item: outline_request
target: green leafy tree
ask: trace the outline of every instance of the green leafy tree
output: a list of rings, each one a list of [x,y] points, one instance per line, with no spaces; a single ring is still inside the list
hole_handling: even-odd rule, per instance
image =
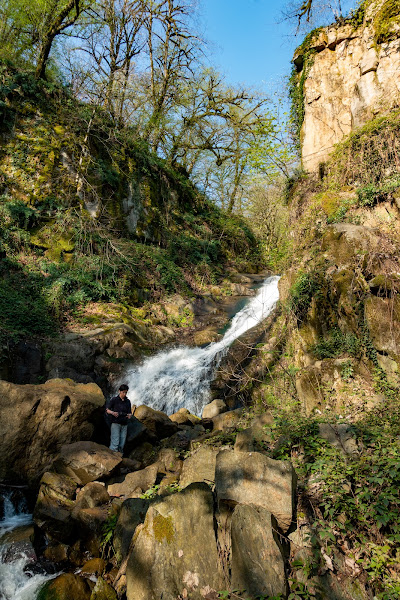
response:
[[[37,79],[44,78],[51,50],[57,37],[73,26],[80,16],[86,0],[37,0],[33,3],[29,0],[5,0],[0,7],[0,13],[2,21],[0,28],[0,38],[3,48],[12,49],[10,56],[35,65],[35,75]]]

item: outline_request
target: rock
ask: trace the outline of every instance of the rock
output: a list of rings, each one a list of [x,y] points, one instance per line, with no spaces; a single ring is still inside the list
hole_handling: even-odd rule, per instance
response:
[[[191,454],[183,463],[182,471],[180,479],[180,487],[185,488],[192,483],[197,482],[215,483],[215,472],[216,458],[219,450],[211,447],[203,446]]]
[[[235,443],[234,450],[241,452],[251,452],[263,447],[266,443],[271,442],[271,432],[270,427],[273,423],[273,416],[269,413],[265,413],[265,414],[258,416],[253,419],[251,427],[238,432]]]
[[[376,71],[379,65],[379,61],[376,50],[375,48],[370,48],[363,56],[360,63],[360,75],[362,76],[372,71]]]
[[[46,363],[46,369],[48,373],[60,372],[67,369],[80,374],[85,373],[92,372],[94,367],[95,353],[94,348],[84,339],[79,339],[75,341],[66,342],[63,340],[59,342],[52,342],[48,350],[52,355]]]
[[[250,276],[244,274],[238,273],[236,273],[230,276],[231,280],[235,283],[246,284],[252,284],[254,279]]]
[[[391,385],[398,386],[400,382],[399,371],[399,367],[396,361],[393,360],[389,357],[383,354],[382,355],[378,354],[377,358],[379,366],[384,370],[387,377],[388,381]]]
[[[83,578],[73,574],[69,573],[60,575],[46,584],[40,591],[36,600],[90,600],[91,593],[91,589],[88,581]]]
[[[236,427],[239,422],[243,412],[242,407],[237,409],[233,410],[220,414],[212,419],[214,424],[213,431],[228,431]]]
[[[122,458],[118,453],[110,450],[106,447],[94,442],[82,441],[63,446],[62,447],[59,455],[55,461],[53,467],[59,473],[67,474],[81,485],[85,485],[89,483],[111,475],[114,470],[120,465]]]
[[[118,482],[108,485],[107,490],[110,496],[122,496],[126,498],[133,497],[138,497],[154,485],[157,477],[158,467],[156,463],[142,470],[127,474],[122,482]]]
[[[127,473],[136,471],[141,469],[142,465],[139,461],[133,459],[127,458],[122,458],[122,460],[118,468],[119,472],[125,474]]]
[[[214,530],[213,513],[213,499],[212,492],[206,484],[196,483],[187,487],[183,492],[175,494],[154,503],[148,510],[144,524],[135,534],[133,549],[128,562],[127,571],[127,600],[147,600],[158,598],[165,600],[174,600],[178,597],[194,600],[204,600],[205,596],[224,588],[224,579],[221,571]]]
[[[193,334],[193,341],[194,345],[199,346],[204,346],[217,341],[222,337],[218,332],[217,327],[208,327],[199,331],[198,331]]]
[[[169,416],[170,420],[180,425],[187,425],[191,426],[196,424],[200,422],[200,419],[194,415],[191,414],[189,410],[185,408],[181,408],[178,412],[173,414]]]
[[[45,473],[41,479],[39,491],[33,514],[34,523],[53,539],[67,544],[71,542],[74,538],[76,531],[75,525],[72,521],[72,510],[74,506],[74,501],[77,484],[68,476],[51,473]]]
[[[39,344],[29,341],[21,341],[12,348],[11,373],[12,381],[18,384],[33,384],[38,382],[38,378],[41,374],[42,370],[42,350]]]
[[[196,440],[203,434],[197,428],[197,426],[186,429],[179,431],[169,438],[167,438],[162,441],[162,445],[164,445],[167,447],[171,447],[176,448],[180,450],[187,450],[190,446],[192,441]]]
[[[163,302],[163,309],[168,318],[169,324],[177,326],[182,326],[190,322],[193,318],[193,306],[189,303],[183,297],[178,294],[175,294],[168,299],[168,302]]]
[[[231,525],[232,547],[231,570],[231,583],[232,589],[246,590],[245,597],[255,600],[261,596],[279,596],[286,597],[287,591],[287,585],[285,573],[284,551],[276,533],[277,525],[276,521],[269,511],[262,507],[237,505],[233,513]]]
[[[172,435],[178,430],[178,425],[169,419],[167,415],[161,411],[157,411],[149,407],[142,405],[137,408],[135,412],[135,416],[147,429],[150,432],[159,439],[163,439]]]
[[[84,547],[84,545],[81,540],[77,540],[71,547],[69,553],[69,562],[76,567],[81,567],[87,560],[87,552]]]
[[[2,549],[1,560],[2,564],[7,563],[12,563],[22,559],[28,565],[24,568],[30,569],[33,564],[34,566],[38,559],[33,543],[34,537],[34,527],[30,526],[22,526],[9,532],[4,535],[4,528],[2,534],[1,541]]]
[[[336,424],[320,423],[318,426],[320,436],[337,449],[346,454],[353,455],[359,453],[356,441],[355,439],[350,425],[346,424]]]
[[[254,296],[256,291],[250,288],[245,285],[238,283],[231,283],[230,286],[233,295],[242,296]]]
[[[400,352],[400,300],[396,297],[391,299],[376,297],[369,297],[365,303],[365,317],[373,344],[378,351],[387,355],[394,360],[398,359]]]
[[[106,566],[106,561],[101,558],[94,558],[84,563],[81,569],[81,573],[85,575],[94,575],[99,576],[103,574],[105,570]]]
[[[80,509],[81,508],[92,508],[106,504],[110,501],[110,497],[105,488],[104,484],[97,482],[90,482],[81,489],[78,493],[76,499],[75,506]]]
[[[77,440],[90,438],[93,432],[93,426],[91,421],[104,405],[104,397],[99,387],[94,384],[78,384],[68,380],[51,380],[42,385],[17,385],[4,381],[0,381],[0,479],[11,481],[24,479],[36,484],[44,471],[48,469],[58,449],[64,444],[68,444]]]
[[[83,543],[85,548],[95,557],[100,557],[104,526],[109,517],[108,508],[103,506],[100,507],[88,508],[74,508],[71,513],[73,518],[76,522],[76,528],[79,532],[79,536]]]
[[[344,25],[325,28],[312,40],[310,48],[317,49],[311,61],[304,60],[304,49],[296,51],[295,56],[299,79],[304,76],[303,70],[308,68],[303,87],[304,99],[301,103],[304,107],[304,118],[301,134],[303,167],[309,171],[316,171],[319,164],[326,161],[334,146],[353,130],[363,125],[376,115],[388,112],[397,105],[398,91],[400,84],[400,58],[398,53],[399,31],[392,30],[392,39],[383,44],[374,42],[374,23],[381,23],[380,19],[376,19],[377,12],[382,9],[382,1],[370,4],[370,14],[366,20],[368,24],[351,31],[348,25]],[[335,77],[330,76],[335,71]]]
[[[352,283],[353,272],[349,273],[349,282],[343,286],[341,280],[347,272],[343,272],[343,265],[350,263],[363,252],[366,254],[376,251],[378,252],[382,244],[382,240],[375,230],[369,227],[347,223],[337,223],[327,227],[322,240],[322,250],[328,253],[337,264],[342,266],[342,268],[333,279],[339,289],[343,287],[348,288],[348,283]]]
[[[69,549],[70,547],[66,544],[61,543],[57,544],[51,543],[46,548],[43,553],[44,558],[49,561],[53,563],[60,563],[65,562],[69,560]]]
[[[205,406],[202,413],[202,419],[212,419],[223,413],[224,413],[228,410],[225,402],[221,399],[215,399],[210,403]]]
[[[158,473],[169,474],[175,474],[179,476],[181,472],[183,463],[179,456],[175,450],[171,448],[166,448],[160,450],[157,461]]]
[[[99,577],[91,593],[90,600],[117,600],[117,596],[116,592],[111,585],[106,582],[102,577]]]
[[[139,524],[144,522],[148,508],[150,504],[150,499],[130,498],[123,502],[121,510],[114,533],[113,541],[113,545],[120,561],[123,561],[127,556],[132,537],[136,528]]]
[[[273,514],[283,532],[287,531],[293,522],[295,507],[294,499],[296,486],[296,474],[290,462],[276,461],[256,452],[233,452],[229,450],[222,450],[217,454],[215,477],[215,484],[218,501],[222,500],[237,504],[250,504],[263,507]]]
[[[140,462],[140,468],[144,468],[154,463],[157,459],[157,451],[152,444],[148,442],[144,442],[143,444],[136,448],[130,453],[129,458],[134,461]]]

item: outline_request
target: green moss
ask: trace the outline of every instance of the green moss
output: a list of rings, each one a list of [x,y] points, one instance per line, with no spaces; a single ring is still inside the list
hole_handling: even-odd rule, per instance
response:
[[[365,17],[366,10],[371,1],[372,0],[363,0],[359,3],[358,7],[351,11],[350,10],[349,16],[345,19],[345,23],[352,25],[356,29],[363,25]]]
[[[65,135],[66,131],[65,127],[64,127],[60,125],[55,125],[53,129],[56,134],[56,135],[61,136]]]
[[[374,189],[366,189],[360,201],[374,204],[376,196],[380,194],[382,186],[384,193],[392,193],[399,185],[397,157],[400,150],[400,113],[398,109],[369,121],[362,127],[354,131],[340,143],[336,147],[327,164],[327,175],[325,179],[325,184],[332,189],[339,189],[346,185],[357,181],[361,188],[372,185]],[[394,174],[388,179],[388,171]]]
[[[173,541],[174,537],[174,532],[173,521],[171,516],[167,517],[163,517],[161,514],[157,514],[153,520],[153,531],[155,539],[161,544],[164,540],[169,544]]]
[[[302,59],[302,67],[300,73],[294,64],[291,75],[289,79],[289,96],[291,103],[290,113],[292,129],[299,149],[301,141],[301,131],[304,120],[305,109],[304,106],[304,87],[310,70],[313,64],[316,51],[312,47],[313,42],[323,28],[319,27],[310,32],[305,38],[303,42],[296,51],[296,55]]]
[[[396,26],[400,24],[400,0],[386,0],[386,1],[376,15],[374,20],[375,38],[376,43],[379,44],[398,38],[398,30]]]

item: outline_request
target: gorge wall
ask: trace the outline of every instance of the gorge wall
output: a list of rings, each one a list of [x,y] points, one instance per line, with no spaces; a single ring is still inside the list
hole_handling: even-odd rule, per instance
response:
[[[353,130],[377,115],[399,106],[400,76],[400,23],[398,3],[387,0],[365,1],[352,16],[340,24],[314,30],[297,50],[293,60],[296,69],[295,82],[298,97],[297,122],[300,138],[303,166],[308,171],[316,170],[319,164],[325,161],[335,145]]]

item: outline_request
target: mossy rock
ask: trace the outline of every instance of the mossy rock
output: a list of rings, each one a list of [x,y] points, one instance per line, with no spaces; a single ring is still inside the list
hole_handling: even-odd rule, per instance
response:
[[[67,573],[59,576],[45,585],[40,591],[37,597],[37,600],[91,600],[91,588],[88,581],[77,575]]]
[[[373,296],[367,299],[365,306],[365,317],[368,327],[371,339],[377,351],[381,352],[396,360],[400,357],[400,301],[397,297],[393,298],[381,298]]]
[[[47,224],[31,235],[30,240],[31,244],[37,247],[46,249],[45,253],[48,258],[56,262],[60,261],[61,257],[64,253],[72,253],[75,246],[73,239],[73,235],[72,231],[68,230],[61,232],[56,229],[53,224]],[[70,255],[67,260],[71,261],[72,256]]]
[[[90,597],[90,600],[117,600],[117,595],[115,590],[101,577],[99,577],[94,588]]]
[[[372,292],[379,293],[383,295],[391,293],[400,291],[400,276],[394,273],[389,274],[379,274],[374,277],[368,283],[369,286]]]

